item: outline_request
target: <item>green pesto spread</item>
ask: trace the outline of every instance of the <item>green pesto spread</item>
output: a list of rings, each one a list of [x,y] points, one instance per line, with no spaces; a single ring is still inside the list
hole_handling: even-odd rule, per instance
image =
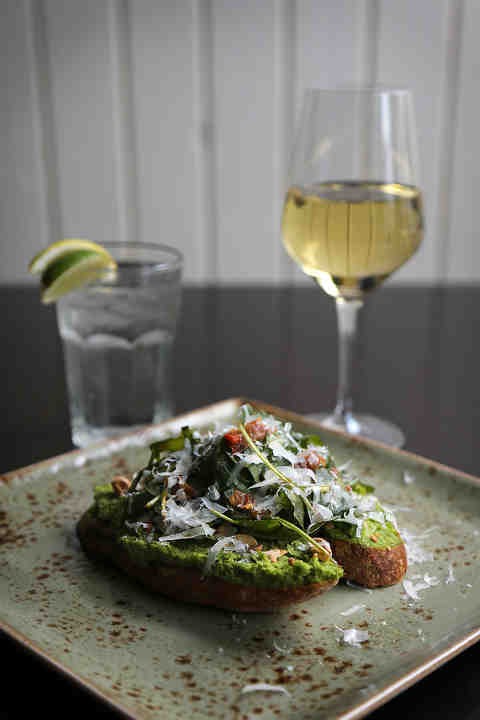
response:
[[[126,496],[117,496],[110,483],[109,484],[97,486],[94,491],[94,504],[90,509],[90,513],[97,519],[112,529],[119,531],[124,527],[127,511],[127,503],[128,501]]]
[[[226,550],[220,551],[216,560],[208,574],[232,583],[269,588],[284,588],[317,583],[336,582],[343,574],[343,570],[332,560],[321,562],[313,557],[309,550],[303,551],[298,548],[299,542],[288,544],[271,542],[272,547],[286,549],[287,553],[273,562],[261,551],[248,552],[248,557]],[[148,543],[144,540],[131,536],[124,535],[119,538],[120,545],[127,551],[135,564],[147,568],[158,564],[169,566],[194,568],[203,571],[207,558],[209,548],[213,543],[205,541],[155,542]]]
[[[322,533],[325,538],[334,540],[336,539],[347,540],[352,543],[359,544],[366,547],[370,547],[380,549],[390,549],[398,545],[402,544],[403,541],[395,527],[389,520],[383,524],[371,519],[365,519],[363,524],[360,536],[356,536],[356,526],[341,521],[329,522],[322,529]]]
[[[227,581],[243,585],[254,585],[259,587],[284,588],[316,583],[336,582],[343,574],[342,568],[333,560],[322,562],[313,556],[310,550],[300,541],[290,542],[286,539],[262,538],[261,543],[264,551],[275,548],[287,550],[286,554],[280,557],[274,562],[262,551],[248,553],[248,557],[226,550],[220,551],[209,574]],[[117,496],[109,484],[95,487],[95,504],[88,510],[91,515],[116,532],[118,542],[129,554],[135,564],[142,567],[160,565],[190,568],[201,570],[205,567],[209,549],[219,537],[171,542],[148,542],[144,539],[129,534],[125,523],[128,500],[126,496]],[[252,523],[248,531],[253,532]]]

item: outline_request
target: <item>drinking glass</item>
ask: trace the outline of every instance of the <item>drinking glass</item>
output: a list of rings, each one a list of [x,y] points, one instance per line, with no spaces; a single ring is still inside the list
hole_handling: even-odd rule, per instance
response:
[[[117,262],[117,269],[106,273],[87,286],[62,297],[57,303],[57,320],[63,348],[70,408],[72,442],[80,447],[164,420],[173,415],[172,370],[172,352],[181,294],[182,255],[175,249],[164,245],[144,243],[106,243],[104,245]]]
[[[404,443],[404,432],[389,421],[352,411],[351,374],[358,315],[367,295],[409,259],[420,245],[423,235],[422,195],[419,186],[415,122],[412,96],[410,90],[373,87],[333,90],[311,89],[306,91],[299,128],[294,146],[287,194],[283,211],[282,234],[284,246],[293,260],[335,300],[338,328],[338,379],[337,402],[332,414],[317,416],[326,425],[399,447]]]

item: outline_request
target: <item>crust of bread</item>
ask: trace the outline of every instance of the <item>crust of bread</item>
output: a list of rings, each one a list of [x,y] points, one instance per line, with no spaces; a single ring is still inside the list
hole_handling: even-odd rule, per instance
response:
[[[285,588],[265,588],[230,583],[212,576],[204,577],[200,571],[192,568],[174,567],[157,564],[144,568],[133,563],[127,551],[118,544],[108,529],[85,512],[77,525],[77,534],[83,549],[91,558],[100,559],[116,566],[126,574],[156,593],[185,602],[212,606],[233,611],[246,612],[274,612],[317,596],[331,589],[337,581],[311,584]]]
[[[407,557],[405,545],[402,543],[388,549],[367,547],[360,544],[340,539],[329,539],[334,559],[343,567],[344,573],[343,579],[352,581],[360,585],[370,588],[386,587],[398,583],[406,573],[407,567]]]

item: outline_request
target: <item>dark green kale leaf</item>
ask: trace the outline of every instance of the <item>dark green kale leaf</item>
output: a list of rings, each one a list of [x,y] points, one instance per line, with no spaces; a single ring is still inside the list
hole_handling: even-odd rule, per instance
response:
[[[232,471],[234,463],[225,451],[223,436],[214,437],[200,455],[195,458],[189,471],[187,480],[188,484],[192,487],[200,494],[204,494],[209,486],[215,483],[221,492],[226,482]]]
[[[265,468],[263,464],[246,464],[234,457],[230,451],[228,444],[222,435],[213,439],[203,453],[195,458],[189,471],[187,481],[198,492],[203,494],[211,484],[215,484],[223,497],[228,499],[236,490],[247,492],[251,484],[258,483]]]

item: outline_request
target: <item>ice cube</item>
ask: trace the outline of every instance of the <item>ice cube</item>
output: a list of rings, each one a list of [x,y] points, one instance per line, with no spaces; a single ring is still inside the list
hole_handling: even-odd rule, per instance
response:
[[[87,343],[90,348],[101,349],[121,349],[130,350],[133,348],[133,344],[124,338],[112,335],[101,333],[91,335],[87,339]]]
[[[77,332],[73,329],[63,324],[60,328],[60,334],[63,340],[68,343],[74,343],[82,345],[84,342],[84,338]]]
[[[136,338],[135,343],[134,343],[136,347],[141,346],[148,347],[152,347],[156,346],[169,344],[172,339],[172,333],[166,330],[162,329],[156,329],[144,333],[140,336]]]

